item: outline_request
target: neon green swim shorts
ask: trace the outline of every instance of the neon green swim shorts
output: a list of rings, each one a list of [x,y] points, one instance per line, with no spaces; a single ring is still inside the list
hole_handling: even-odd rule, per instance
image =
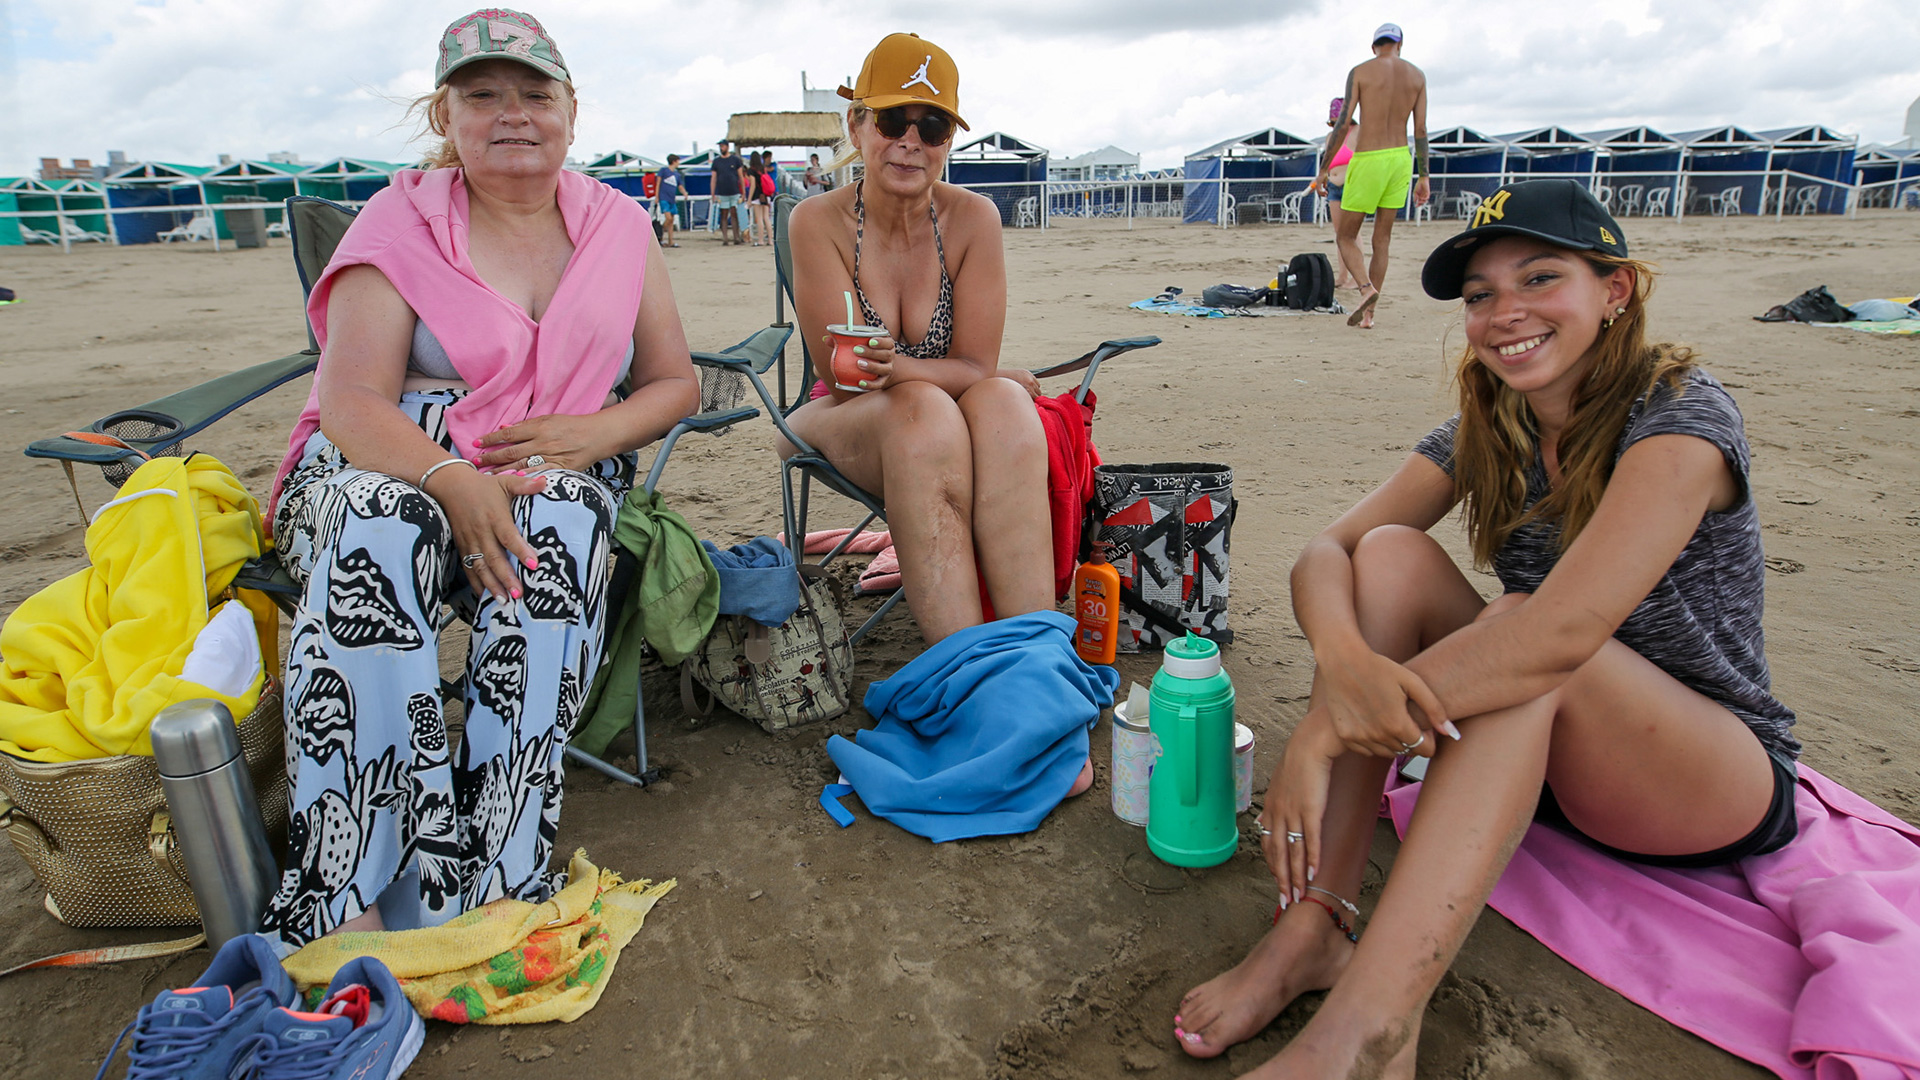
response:
[[[1355,153],[1347,167],[1347,177],[1340,204],[1341,209],[1364,214],[1383,208],[1398,210],[1406,208],[1412,176],[1412,161],[1408,149],[1403,146]]]

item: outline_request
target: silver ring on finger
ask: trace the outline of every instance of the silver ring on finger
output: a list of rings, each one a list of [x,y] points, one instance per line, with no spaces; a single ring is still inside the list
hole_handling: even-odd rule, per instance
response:
[[[537,454],[533,454],[527,458],[527,463],[529,467],[538,468],[545,466],[547,462],[543,455]]]
[[[1286,842],[1290,844],[1296,844],[1304,840],[1305,836],[1304,832],[1287,831],[1285,835]]]
[[[1260,836],[1265,837],[1272,835],[1272,830],[1262,825],[1257,825]]]
[[[481,553],[472,553],[462,557],[460,561],[463,567],[469,570],[476,568],[485,559],[485,555]]]
[[[1426,734],[1422,732],[1418,739],[1411,743],[1403,742],[1399,743],[1402,753],[1412,753],[1425,743]]]

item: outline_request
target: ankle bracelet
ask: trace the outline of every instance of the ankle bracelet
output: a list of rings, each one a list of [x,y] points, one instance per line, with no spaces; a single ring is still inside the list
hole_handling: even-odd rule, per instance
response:
[[[1313,896],[1303,896],[1303,902],[1313,903],[1323,908],[1329,915],[1335,925],[1349,941],[1357,944],[1358,938],[1358,933],[1340,914],[1335,908]]]
[[[1318,892],[1333,899],[1355,919],[1358,919],[1360,914],[1356,906],[1351,902],[1331,891],[1314,885],[1307,885],[1306,890],[1312,892]]]

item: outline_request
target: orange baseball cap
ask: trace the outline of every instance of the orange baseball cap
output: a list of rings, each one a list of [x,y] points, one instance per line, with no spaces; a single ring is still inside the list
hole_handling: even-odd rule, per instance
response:
[[[963,129],[971,129],[959,112],[957,67],[944,49],[911,33],[895,33],[884,38],[867,56],[854,86],[837,88],[839,95],[850,100],[860,100],[869,108],[877,110],[912,104],[921,104],[936,108],[949,115]]]

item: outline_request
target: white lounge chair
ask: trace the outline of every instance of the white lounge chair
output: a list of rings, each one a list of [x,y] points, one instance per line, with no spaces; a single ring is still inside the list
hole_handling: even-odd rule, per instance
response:
[[[61,242],[59,235],[50,231],[36,229],[22,224],[20,230],[23,242],[28,244],[39,243],[57,245]]]
[[[73,243],[88,242],[105,243],[110,240],[109,234],[84,229],[78,223],[63,219],[61,222],[63,239]]]
[[[286,237],[290,234],[285,223],[281,221],[268,223],[266,230],[267,237]]]
[[[163,231],[156,235],[156,240],[161,242],[186,241],[209,241],[215,238],[215,227],[211,214],[195,214],[186,225]]]

